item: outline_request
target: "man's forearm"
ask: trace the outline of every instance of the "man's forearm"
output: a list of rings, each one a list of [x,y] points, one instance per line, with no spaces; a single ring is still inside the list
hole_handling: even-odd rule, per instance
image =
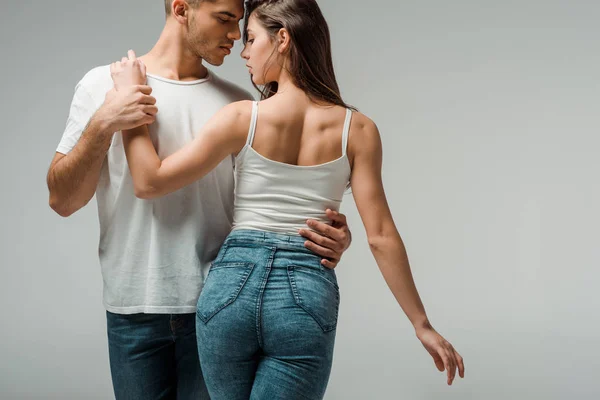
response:
[[[113,134],[112,129],[107,123],[100,118],[92,118],[78,142],[69,154],[59,160],[50,168],[47,179],[48,186],[50,193],[50,206],[61,216],[69,216],[87,204],[94,194],[97,186],[103,162],[109,149]]]

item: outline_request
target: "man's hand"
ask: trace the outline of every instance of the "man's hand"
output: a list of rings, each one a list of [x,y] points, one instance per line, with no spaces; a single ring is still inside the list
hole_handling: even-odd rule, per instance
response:
[[[342,255],[349,246],[351,242],[351,233],[347,225],[346,219],[345,215],[329,209],[325,211],[327,216],[332,222],[332,225],[313,220],[308,220],[307,225],[313,230],[307,229],[303,229],[299,230],[299,234],[309,240],[305,243],[305,247],[325,258],[320,263],[326,267],[332,269],[336,267],[340,260]]]
[[[119,91],[112,89],[106,94],[105,101],[92,119],[103,123],[109,132],[115,132],[134,128],[142,125],[154,123],[158,110],[155,105],[156,99],[150,95],[153,90],[147,86],[130,86]]]

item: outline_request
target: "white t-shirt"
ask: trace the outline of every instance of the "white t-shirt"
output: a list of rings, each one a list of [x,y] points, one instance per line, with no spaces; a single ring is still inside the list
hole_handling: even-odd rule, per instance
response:
[[[209,266],[231,228],[234,196],[233,158],[227,158],[204,178],[178,191],[157,199],[145,200],[136,198],[123,146],[121,132],[116,132],[102,168],[96,193],[100,226],[99,256],[104,284],[103,303],[108,311],[121,314],[144,313],[193,313]],[[159,111],[155,123],[149,126],[149,131],[160,158],[164,159],[192,140],[206,122],[220,109],[231,102],[254,99],[249,93],[209,71],[208,78],[194,81],[175,81],[152,75],[148,75],[148,85],[152,87]],[[76,144],[91,117],[104,101],[106,94],[113,86],[108,65],[89,71],[77,85],[65,131],[57,149],[59,153],[68,154]]]

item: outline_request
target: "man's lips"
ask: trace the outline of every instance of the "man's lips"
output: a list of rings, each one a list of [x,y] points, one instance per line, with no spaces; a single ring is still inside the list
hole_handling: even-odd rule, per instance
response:
[[[230,54],[231,52],[231,48],[232,50],[233,46],[231,43],[230,45],[226,45],[220,46],[221,50],[222,48],[223,50],[226,54]]]

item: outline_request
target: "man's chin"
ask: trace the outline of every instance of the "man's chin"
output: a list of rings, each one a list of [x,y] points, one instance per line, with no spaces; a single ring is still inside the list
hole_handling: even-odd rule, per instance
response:
[[[221,66],[224,62],[225,57],[207,57],[202,59],[212,66]]]

